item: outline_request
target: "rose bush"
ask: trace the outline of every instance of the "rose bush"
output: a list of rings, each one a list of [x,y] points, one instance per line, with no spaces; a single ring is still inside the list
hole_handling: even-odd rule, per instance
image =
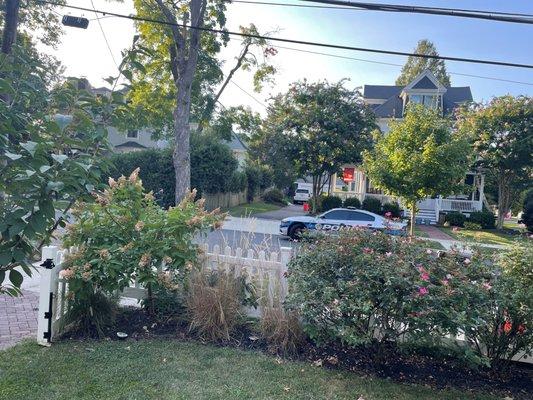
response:
[[[209,213],[203,209],[203,200],[194,201],[196,193],[192,191],[178,206],[163,210],[157,205],[151,192],[145,194],[137,169],[127,178],[123,176],[116,181],[110,177],[109,188],[102,193],[95,194],[95,203],[79,203],[73,211],[75,223],[68,226],[63,242],[65,247],[75,246],[76,250],[66,258],[66,269],[61,273],[68,281],[73,298],[70,302],[73,320],[97,331],[102,330],[90,300],[97,296],[100,302],[103,296],[109,298],[123,290],[136,280],[147,289],[148,295],[143,303],[152,313],[154,288],[176,291],[183,282],[183,277],[196,261],[198,250],[192,240],[200,233],[210,228],[220,226],[223,216],[216,210]]]
[[[387,342],[437,346],[453,350],[467,360],[501,369],[509,359],[518,354],[531,352],[533,337],[531,333],[532,309],[531,273],[526,274],[532,263],[531,249],[520,247],[494,260],[478,251],[466,258],[455,250],[442,254],[425,248],[423,242],[367,230],[343,231],[337,236],[322,236],[304,245],[297,256],[289,264],[289,294],[286,307],[298,311],[308,335],[319,344],[330,342],[340,342],[349,347],[377,343],[380,349]],[[464,342],[457,342],[449,337],[464,337]]]

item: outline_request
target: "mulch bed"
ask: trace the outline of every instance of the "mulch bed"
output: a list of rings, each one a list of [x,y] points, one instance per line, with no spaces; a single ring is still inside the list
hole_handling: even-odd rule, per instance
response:
[[[368,346],[357,348],[347,348],[336,344],[320,347],[308,342],[298,355],[284,358],[292,360],[309,362],[319,367],[351,371],[361,376],[371,375],[399,382],[420,384],[439,389],[452,388],[474,392],[483,392],[515,400],[528,400],[533,398],[533,369],[531,365],[522,363],[513,363],[505,374],[499,376],[487,368],[472,369],[456,358],[441,355],[435,356],[428,350],[421,350],[404,352],[392,343],[379,353],[376,346]],[[140,309],[132,307],[123,309],[117,316],[115,326],[107,330],[105,337],[114,340],[119,340],[115,332],[124,332],[128,334],[128,340],[140,340],[154,338],[165,338],[183,341],[201,341],[190,332],[185,321],[178,319],[169,319],[161,320],[156,317],[150,316]],[[241,328],[229,342],[215,343],[215,345],[258,351],[283,357],[275,353],[254,329],[252,323]],[[88,339],[79,332],[72,331],[63,336],[64,340]]]

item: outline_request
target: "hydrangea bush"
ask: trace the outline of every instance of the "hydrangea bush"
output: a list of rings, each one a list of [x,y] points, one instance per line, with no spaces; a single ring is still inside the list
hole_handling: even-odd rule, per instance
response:
[[[422,242],[410,238],[394,237],[377,231],[357,230],[342,232],[337,236],[325,236],[304,245],[298,255],[289,264],[289,294],[286,306],[299,311],[308,335],[319,344],[330,342],[340,342],[349,347],[377,343],[381,349],[385,343],[396,342],[422,344],[452,348],[469,360],[499,367],[501,359],[508,359],[521,352],[531,350],[532,339],[531,290],[517,279],[518,274],[511,274],[497,262],[479,253],[467,258],[455,251],[442,254],[426,248]],[[448,338],[464,335],[466,345],[459,345]]]
[[[203,206],[203,200],[194,201],[196,193],[192,192],[178,205],[167,210],[162,209],[157,205],[151,192],[145,194],[137,169],[127,178],[123,176],[116,181],[110,177],[109,186],[103,193],[95,194],[96,202],[78,204],[72,212],[76,222],[67,227],[67,233],[64,239],[64,247],[75,246],[76,250],[66,258],[66,268],[61,273],[64,278],[68,279],[72,297],[71,306],[77,309],[73,319],[78,319],[87,312],[88,324],[92,325],[95,320],[93,316],[95,311],[91,309],[90,299],[96,294],[111,297],[130,285],[135,279],[148,289],[148,299],[143,303],[148,307],[149,311],[153,311],[153,289],[177,290],[183,282],[183,276],[193,267],[199,250],[192,240],[200,233],[221,226],[223,217],[218,210],[206,212]]]

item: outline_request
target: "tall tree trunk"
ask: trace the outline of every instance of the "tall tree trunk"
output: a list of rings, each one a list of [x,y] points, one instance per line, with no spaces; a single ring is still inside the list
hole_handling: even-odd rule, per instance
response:
[[[500,171],[498,178],[498,216],[496,225],[497,229],[503,229],[504,219],[510,208],[510,180],[504,171]]]
[[[175,200],[177,205],[183,199],[190,190],[190,129],[189,125],[190,109],[190,91],[191,84],[187,85],[187,82],[180,82],[178,86],[177,103],[174,112],[174,128],[175,146],[173,154],[173,162],[175,173]]]
[[[410,236],[414,236],[414,229],[416,217],[416,201],[414,201],[410,204],[411,208],[410,225]]]
[[[18,13],[20,4],[20,0],[6,0],[5,5],[4,25],[3,29],[2,46],[2,53],[7,54],[11,54],[12,45],[15,43],[16,39],[18,20]]]

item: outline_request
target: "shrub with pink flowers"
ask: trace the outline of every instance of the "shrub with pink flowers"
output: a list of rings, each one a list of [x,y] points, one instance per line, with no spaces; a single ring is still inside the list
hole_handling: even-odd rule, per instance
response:
[[[309,336],[319,344],[334,342],[350,346],[366,345],[372,343],[382,346],[392,342],[422,344],[451,349],[468,360],[500,368],[505,365],[501,361],[522,353],[532,352],[532,291],[517,279],[518,274],[509,272],[513,268],[503,267],[502,260],[512,259],[508,256],[495,260],[478,252],[466,258],[456,251],[440,254],[425,247],[423,242],[366,230],[341,232],[338,236],[325,236],[304,245],[289,266],[289,295],[286,306],[298,311]],[[461,345],[448,337],[460,337],[464,334],[465,342]]]
[[[70,303],[72,320],[87,330],[100,332],[102,327],[91,302],[92,298],[109,299],[130,285],[134,279],[148,289],[148,299],[143,303],[151,313],[154,309],[153,295],[156,290],[174,291],[179,289],[184,277],[196,261],[198,250],[192,240],[201,232],[220,225],[223,217],[218,211],[208,212],[204,210],[202,200],[194,202],[195,192],[190,193],[179,205],[168,210],[161,209],[155,202],[152,194],[144,191],[136,169],[128,178],[122,176],[117,181],[110,179],[108,188],[102,193],[95,194],[95,202],[78,204],[73,211],[75,223],[68,226],[64,242],[65,247],[75,246],[77,250],[69,255],[66,261],[67,268],[61,273],[68,281],[72,298]]]

